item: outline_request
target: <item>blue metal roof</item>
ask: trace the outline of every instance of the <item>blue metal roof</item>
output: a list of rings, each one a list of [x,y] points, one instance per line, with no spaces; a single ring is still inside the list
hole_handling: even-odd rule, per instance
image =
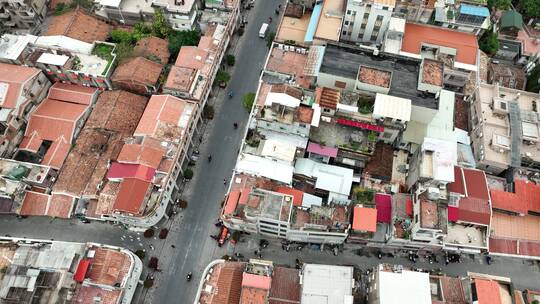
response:
[[[322,3],[320,3],[314,6],[311,16],[305,36],[304,41],[307,42],[312,42],[316,31],[319,19],[322,9]]]
[[[487,7],[475,6],[465,4],[461,4],[460,9],[460,13],[469,15],[485,17],[489,17],[490,13]]]

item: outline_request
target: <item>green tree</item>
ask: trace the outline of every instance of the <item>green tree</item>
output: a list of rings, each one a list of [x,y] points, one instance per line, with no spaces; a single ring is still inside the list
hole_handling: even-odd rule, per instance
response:
[[[521,10],[522,13],[527,17],[533,18],[536,17],[540,16],[540,1],[536,0],[520,0],[519,2],[519,6]]]
[[[227,65],[232,66],[235,64],[235,56],[231,54],[227,54],[225,58],[225,60],[227,64]]]
[[[112,41],[115,43],[126,43],[131,44],[135,41],[134,40],[132,32],[120,29],[115,29],[110,32],[110,36]]]
[[[153,20],[152,19],[151,30],[153,35],[160,38],[167,38],[172,29],[170,27],[167,22],[162,10],[158,8],[155,12]]]
[[[189,180],[193,178],[194,173],[193,172],[190,168],[187,168],[188,169],[184,170],[184,173],[183,174],[184,178]]]
[[[479,42],[479,46],[482,51],[489,55],[493,55],[498,51],[499,47],[499,42],[497,38],[497,34],[492,31],[492,29],[490,29],[480,38]]]
[[[527,79],[526,91],[533,92],[537,93],[540,92],[540,65],[537,65],[531,72]]]
[[[172,58],[176,58],[181,47],[184,46],[194,46],[198,45],[200,38],[200,33],[194,29],[190,31],[173,31],[169,34],[168,39],[168,48]]]
[[[489,8],[492,9],[498,9],[505,10],[509,9],[511,4],[511,0],[488,0],[487,3]]]
[[[115,52],[117,56],[117,60],[120,61],[121,61],[132,56],[134,47],[133,44],[122,42],[123,43],[118,43],[116,46]]]
[[[268,33],[265,39],[266,39],[267,47],[270,49],[275,38],[276,33],[275,32],[271,32],[269,33]]]
[[[146,37],[148,37],[152,35],[152,29],[146,24],[140,22],[140,23],[135,24],[133,29],[132,36],[134,42],[138,41]]]
[[[225,83],[229,81],[231,77],[227,72],[220,70],[217,73],[216,78],[215,78],[218,83]]]
[[[250,92],[243,96],[243,105],[245,109],[249,112],[251,112],[255,99],[256,94],[252,92]]]

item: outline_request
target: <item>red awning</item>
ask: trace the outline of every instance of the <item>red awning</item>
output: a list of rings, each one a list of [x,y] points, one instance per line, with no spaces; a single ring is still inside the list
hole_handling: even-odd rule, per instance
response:
[[[448,220],[452,222],[456,222],[459,218],[459,209],[456,207],[449,206],[447,210],[448,212]]]
[[[91,263],[91,260],[89,259],[81,259],[74,275],[74,280],[77,282],[82,283],[84,280],[86,276],[87,271]]]
[[[345,119],[337,119],[337,123],[340,124],[354,127],[358,128],[365,129],[377,132],[382,132],[384,131],[384,127],[376,125],[354,121],[349,120]]]
[[[392,198],[391,196],[387,194],[377,193],[375,196],[376,207],[377,211],[377,222],[388,223],[392,222],[391,221],[391,212],[392,208],[391,203]]]
[[[413,214],[413,204],[411,200],[410,199],[406,201],[406,214],[410,216],[414,215]]]

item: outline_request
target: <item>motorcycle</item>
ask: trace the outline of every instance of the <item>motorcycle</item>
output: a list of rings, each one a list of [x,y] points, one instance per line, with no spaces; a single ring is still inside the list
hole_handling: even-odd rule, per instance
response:
[[[491,266],[492,260],[491,256],[487,255],[486,258],[486,262],[489,266],[490,264]]]
[[[189,272],[186,276],[186,281],[189,281],[187,282],[191,281],[192,276],[192,272]]]

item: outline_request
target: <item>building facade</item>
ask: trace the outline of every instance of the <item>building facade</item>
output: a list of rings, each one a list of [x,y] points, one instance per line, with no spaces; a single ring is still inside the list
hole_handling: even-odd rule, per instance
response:
[[[0,3],[0,21],[3,27],[10,32],[33,32],[35,28],[43,22],[47,12],[47,0],[34,0],[28,1],[20,0],[14,1],[2,0]]]
[[[395,1],[390,1],[376,0],[372,1],[350,0],[347,3],[346,11],[340,40],[357,43],[380,44],[388,27],[395,5]]]

